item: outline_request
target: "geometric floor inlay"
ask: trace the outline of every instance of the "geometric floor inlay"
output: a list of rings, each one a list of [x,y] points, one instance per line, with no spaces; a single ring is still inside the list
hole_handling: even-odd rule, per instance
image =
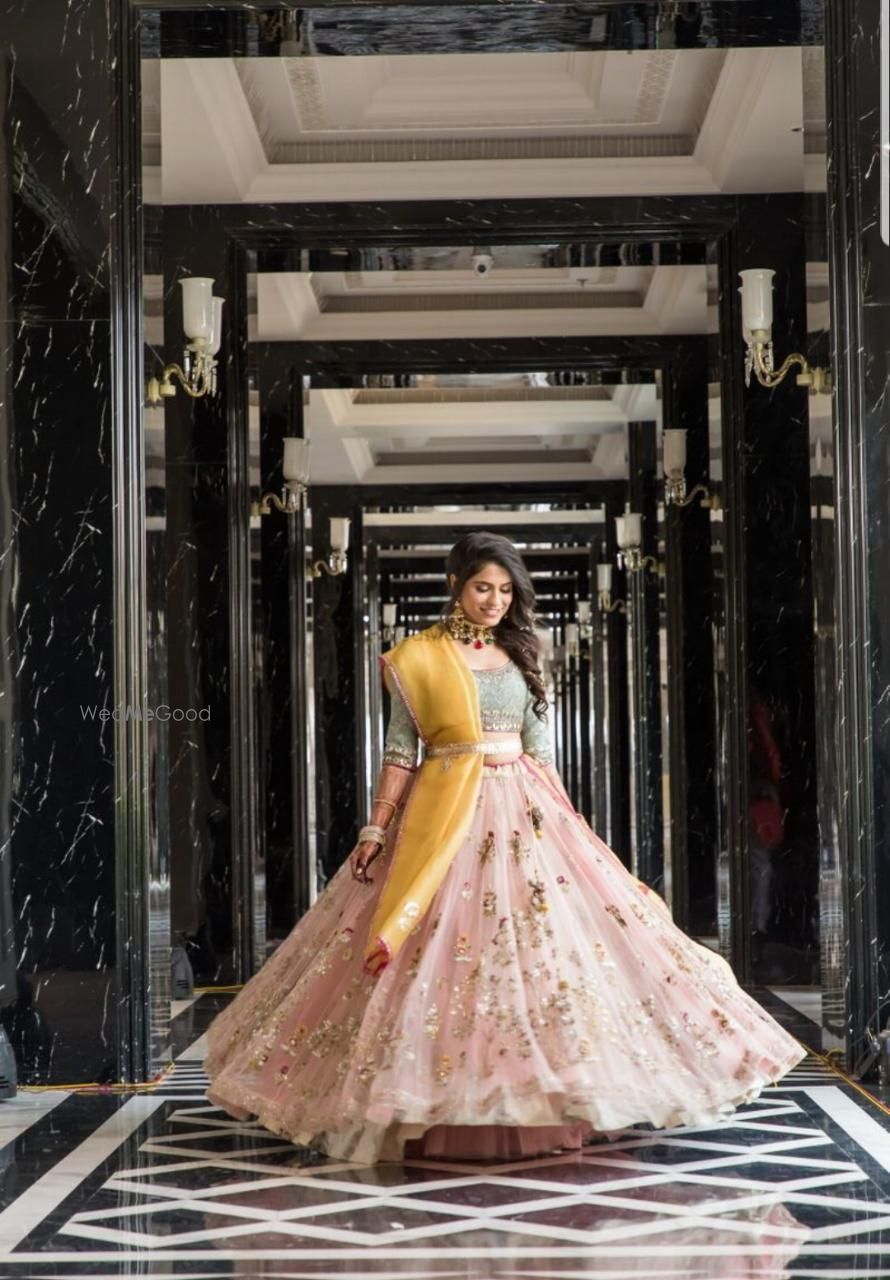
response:
[[[486,1165],[441,1161],[412,1161],[367,1167],[316,1158],[250,1123],[238,1123],[205,1102],[199,1062],[183,1060],[152,1115],[139,1123],[111,1156],[106,1154],[40,1224],[2,1256],[1,1273],[29,1277],[109,1275],[188,1276],[364,1277],[569,1280],[582,1277],[651,1280],[777,1280],[781,1277],[890,1277],[890,1136],[883,1116],[819,1064],[809,1059],[782,1083],[717,1127],[652,1132],[633,1130],[577,1153]]]

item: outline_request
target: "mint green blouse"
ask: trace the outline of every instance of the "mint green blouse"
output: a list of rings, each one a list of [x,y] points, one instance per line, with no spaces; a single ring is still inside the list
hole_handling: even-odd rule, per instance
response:
[[[474,671],[479,694],[482,728],[491,732],[511,732],[520,734],[524,753],[544,764],[552,764],[553,758],[548,722],[540,720],[533,709],[534,698],[521,672],[511,659],[499,668]],[[391,680],[387,676],[387,687],[391,694],[391,712],[384,745],[383,763],[412,768],[416,766],[419,740],[416,729],[403,699]]]

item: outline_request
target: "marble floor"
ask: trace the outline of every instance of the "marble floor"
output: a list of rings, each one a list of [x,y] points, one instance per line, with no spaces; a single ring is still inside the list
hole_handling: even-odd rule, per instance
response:
[[[0,1276],[44,1278],[98,1276],[307,1278],[330,1274],[343,1278],[566,1280],[660,1280],[890,1277],[890,1115],[813,1058],[718,1128],[674,1130],[664,1135],[638,1130],[576,1154],[481,1166],[439,1161],[410,1161],[367,1168],[315,1158],[249,1123],[236,1123],[205,1102],[201,1034],[224,997],[207,995],[178,1007],[176,1072],[155,1092],[126,1098],[23,1093],[0,1109]],[[804,1037],[809,1019],[773,992],[764,1001]]]

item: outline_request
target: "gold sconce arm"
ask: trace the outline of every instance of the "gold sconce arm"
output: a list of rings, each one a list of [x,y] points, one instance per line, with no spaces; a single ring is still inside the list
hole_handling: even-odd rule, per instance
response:
[[[309,576],[314,580],[319,578],[324,574],[331,576],[339,576],[345,573],[348,565],[346,553],[333,551],[327,561],[319,559],[309,568]]]
[[[697,496],[701,495],[700,507],[717,511],[721,510],[721,502],[719,496],[711,493],[708,487],[702,483],[697,483],[684,497],[671,496],[669,504],[680,508],[687,508]]]
[[[762,330],[752,334],[747,347],[745,366],[745,383],[749,387],[752,374],[762,386],[771,390],[781,383],[793,367],[798,366],[800,370],[796,379],[797,386],[809,388],[811,395],[831,392],[832,384],[830,370],[819,366],[811,366],[805,356],[798,352],[791,353],[776,371],[774,367],[773,343]]]
[[[627,614],[627,606],[625,601],[619,598],[612,600],[610,592],[601,592],[599,598],[599,609],[602,614],[610,614],[616,611]]]
[[[162,399],[174,396],[176,391],[172,379],[176,379],[186,394],[195,399],[208,395],[210,388],[210,380],[208,371],[202,370],[196,383],[192,383],[179,364],[166,365],[159,379],[153,377],[147,381],[146,401],[153,406],[160,404]]]
[[[301,497],[304,490],[298,486],[293,486],[286,484],[282,487],[282,497],[272,492],[264,494],[259,501],[254,501],[251,505],[251,517],[263,517],[271,514],[273,505],[279,512],[289,516],[296,514],[300,508]]]
[[[630,574],[641,572],[647,569],[661,576],[663,572],[663,567],[657,559],[650,555],[643,555],[639,547],[629,546],[618,550],[618,565]]]

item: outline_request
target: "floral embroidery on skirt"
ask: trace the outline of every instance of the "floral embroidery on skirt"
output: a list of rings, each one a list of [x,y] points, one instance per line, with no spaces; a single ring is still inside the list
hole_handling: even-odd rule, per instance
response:
[[[779,1078],[804,1056],[804,1050],[737,984],[726,962],[676,929],[668,915],[534,769],[524,761],[486,768],[470,830],[434,900],[390,966],[376,979],[362,973],[362,949],[396,830],[392,830],[372,887],[355,882],[346,864],[262,969],[213,1023],[208,1034],[210,1098],[235,1116],[256,1115],[268,1129],[342,1158],[367,1162],[400,1157],[406,1141],[431,1133],[536,1130],[550,1139],[567,1130],[610,1132],[645,1121],[659,1128],[713,1121]]]

